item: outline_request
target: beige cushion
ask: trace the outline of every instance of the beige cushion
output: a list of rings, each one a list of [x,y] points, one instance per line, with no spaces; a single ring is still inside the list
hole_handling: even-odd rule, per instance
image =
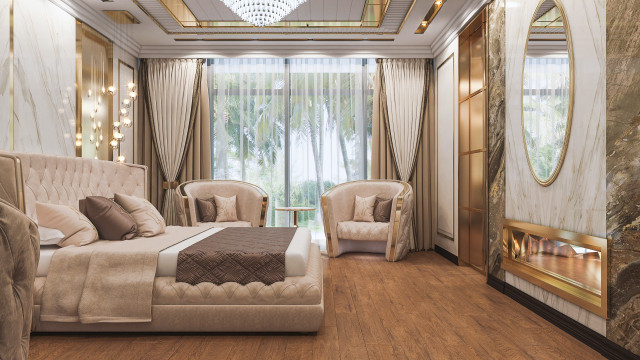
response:
[[[357,195],[355,197],[354,212],[353,221],[362,222],[374,222],[374,215],[373,217],[375,203],[377,198],[375,195],[367,197],[361,197]]]
[[[236,195],[229,197],[225,197],[214,195],[215,202],[217,215],[216,222],[231,222],[238,221],[237,213],[236,208]]]
[[[390,228],[390,224],[382,222],[366,222],[348,221],[338,222],[337,231],[337,235],[339,239],[350,240],[377,241],[387,241]]]
[[[95,227],[88,218],[77,210],[69,206],[63,205],[39,203],[36,203],[36,212],[39,225],[50,228],[54,228],[59,230],[66,236],[57,244],[62,247],[71,246],[79,246],[86,245],[98,240],[98,233]]]
[[[166,224],[163,217],[151,203],[144,199],[119,193],[115,193],[114,198],[115,202],[121,206],[132,215],[137,225],[138,236],[149,237],[154,236],[165,232],[166,228]]]

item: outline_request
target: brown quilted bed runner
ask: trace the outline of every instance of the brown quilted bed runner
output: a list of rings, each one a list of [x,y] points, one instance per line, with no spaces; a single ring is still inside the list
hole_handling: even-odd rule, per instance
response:
[[[177,261],[176,282],[184,282],[193,285],[204,282],[208,282],[219,285],[228,282],[235,282],[243,285],[253,282],[261,282],[267,285],[285,280],[285,254],[298,228],[270,227],[272,228],[226,228],[194,244],[179,252]]]

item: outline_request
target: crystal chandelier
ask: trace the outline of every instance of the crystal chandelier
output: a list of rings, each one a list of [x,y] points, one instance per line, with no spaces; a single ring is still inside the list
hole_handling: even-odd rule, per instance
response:
[[[261,27],[271,25],[278,22],[307,0],[222,0],[227,7],[244,20],[256,26]]]

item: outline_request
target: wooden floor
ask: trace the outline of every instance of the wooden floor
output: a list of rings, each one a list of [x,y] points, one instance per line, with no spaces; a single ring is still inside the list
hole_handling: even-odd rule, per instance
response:
[[[396,263],[387,263],[381,255],[352,254],[325,261],[325,323],[316,335],[287,334],[88,334],[32,335],[29,359],[309,359],[601,359],[599,354],[504,295],[486,285],[484,277],[470,268],[458,267],[433,252],[410,254],[406,260]]]

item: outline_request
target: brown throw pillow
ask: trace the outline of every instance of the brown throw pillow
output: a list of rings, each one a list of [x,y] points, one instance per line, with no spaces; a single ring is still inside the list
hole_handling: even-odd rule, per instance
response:
[[[206,200],[203,200],[196,198],[196,204],[198,209],[200,222],[215,222],[216,220],[217,214],[215,201],[214,197]]]
[[[99,196],[88,196],[84,201],[81,207],[86,215],[96,228],[101,239],[106,240],[128,240],[137,236],[137,225],[132,215],[127,212],[120,206],[113,201],[107,198]]]
[[[387,200],[379,198],[377,198],[374,208],[374,214],[373,214],[375,222],[389,222],[391,213],[392,201],[391,199]]]

